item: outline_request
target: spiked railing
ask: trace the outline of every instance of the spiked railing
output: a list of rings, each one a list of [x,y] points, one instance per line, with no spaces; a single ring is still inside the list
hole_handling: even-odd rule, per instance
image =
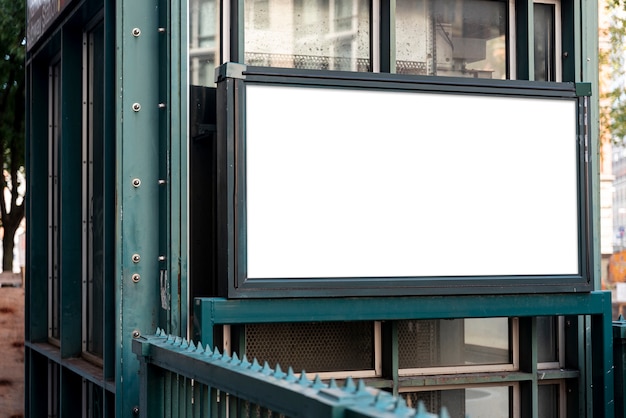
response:
[[[140,402],[135,411],[141,417],[220,417],[305,417],[364,418],[368,417],[409,418],[434,418],[440,416],[427,412],[422,403],[415,409],[407,406],[404,399],[365,385],[363,381],[355,382],[349,377],[340,388],[335,380],[325,383],[317,376],[311,381],[304,371],[297,376],[290,366],[285,373],[278,363],[272,370],[266,361],[262,366],[256,358],[249,362],[245,355],[240,359],[235,352],[230,356],[213,349],[165,333],[158,328],[155,335],[138,337],[133,342],[133,351],[140,359]],[[449,418],[445,407],[441,412],[440,418]]]

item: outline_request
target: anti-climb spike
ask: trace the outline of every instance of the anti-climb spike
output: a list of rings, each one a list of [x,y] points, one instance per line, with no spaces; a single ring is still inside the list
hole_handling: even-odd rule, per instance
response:
[[[260,371],[262,368],[259,363],[257,359],[255,358],[254,358],[250,367],[251,370],[254,371]]]
[[[272,370],[269,365],[267,361],[265,361],[263,367],[261,371],[262,374],[270,376],[268,375],[272,374]]]
[[[320,389],[329,386],[325,384],[321,379],[319,375],[320,374],[316,374],[312,386],[312,388],[316,389]]]
[[[285,377],[286,375],[282,370],[280,365],[277,363],[274,371],[273,376],[277,378],[277,379],[281,379]]]
[[[345,382],[344,387],[344,391],[349,392],[355,392],[356,388],[355,384],[352,378],[349,375]]]

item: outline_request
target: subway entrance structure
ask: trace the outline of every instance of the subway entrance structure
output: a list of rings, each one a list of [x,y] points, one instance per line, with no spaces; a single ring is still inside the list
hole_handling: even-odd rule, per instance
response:
[[[577,1],[421,0],[261,0],[122,3],[97,0],[54,2],[28,1],[27,109],[28,235],[26,368],[28,416],[151,416],[140,404],[140,386],[146,382],[131,343],[159,329],[215,347],[337,379],[357,378],[405,399],[410,406],[423,400],[432,411],[446,405],[452,416],[542,417],[611,416],[614,411],[610,293],[600,291],[598,246],[597,3]]]

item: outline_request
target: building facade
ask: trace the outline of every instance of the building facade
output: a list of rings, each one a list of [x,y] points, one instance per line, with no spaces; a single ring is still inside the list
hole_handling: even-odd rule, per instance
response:
[[[597,66],[597,3],[584,1],[444,0],[211,0],[128,2],[102,0],[28,1],[27,217],[28,228],[26,360],[28,416],[139,416],[139,364],[130,343],[160,327],[170,333],[332,378],[357,377],[415,403],[422,399],[432,411],[445,404],[452,416],[521,417],[599,416],[611,411],[610,294],[600,291]]]

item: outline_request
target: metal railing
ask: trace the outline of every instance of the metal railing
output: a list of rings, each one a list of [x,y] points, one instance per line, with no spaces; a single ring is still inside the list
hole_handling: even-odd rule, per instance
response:
[[[286,372],[277,364],[273,370],[266,362],[262,365],[255,359],[250,362],[245,356],[240,360],[235,352],[230,356],[181,338],[167,335],[159,328],[155,335],[139,337],[133,341],[133,351],[140,359],[140,403],[135,412],[143,417],[187,417],[191,418],[208,417],[302,417],[365,418],[369,417],[408,418],[449,418],[447,411],[443,407],[440,415],[428,413],[422,403],[416,408],[409,408],[403,398],[393,396],[387,392],[366,386],[363,381],[356,382],[349,377],[341,387],[333,380],[326,384],[317,376],[311,381],[304,371],[297,376],[290,367]]]

